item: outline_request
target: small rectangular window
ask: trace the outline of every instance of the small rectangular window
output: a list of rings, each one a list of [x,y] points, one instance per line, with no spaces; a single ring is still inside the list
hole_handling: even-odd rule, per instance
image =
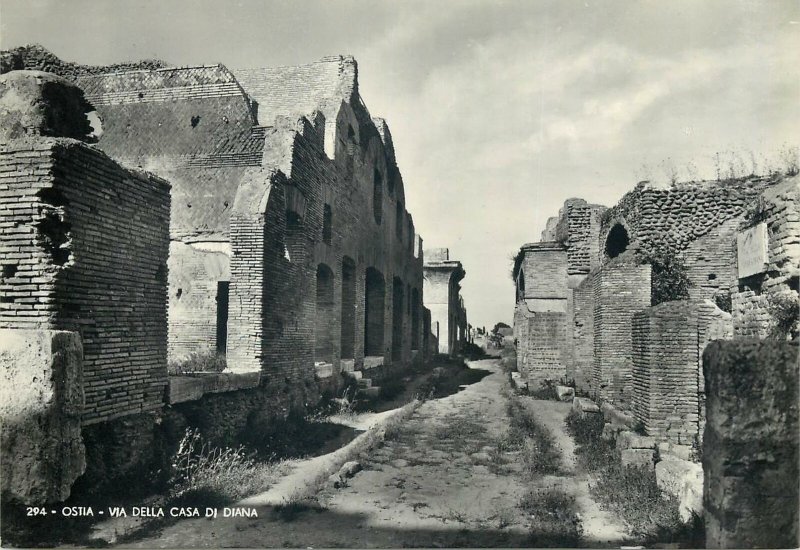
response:
[[[332,238],[332,210],[330,205],[326,204],[324,205],[323,222],[323,242],[327,244],[331,244]]]

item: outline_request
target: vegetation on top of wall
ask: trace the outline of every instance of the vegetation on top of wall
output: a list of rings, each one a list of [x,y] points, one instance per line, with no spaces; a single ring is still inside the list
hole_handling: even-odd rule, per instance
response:
[[[651,290],[651,305],[656,305],[664,302],[687,299],[689,298],[689,288],[691,284],[688,274],[688,270],[682,257],[677,251],[668,245],[662,245],[642,254],[641,258],[644,263],[649,263],[652,267]]]
[[[795,341],[800,333],[800,297],[797,293],[790,290],[779,292],[775,292],[767,294],[767,307],[774,321],[774,324],[770,334],[770,337],[782,340],[790,339]]]

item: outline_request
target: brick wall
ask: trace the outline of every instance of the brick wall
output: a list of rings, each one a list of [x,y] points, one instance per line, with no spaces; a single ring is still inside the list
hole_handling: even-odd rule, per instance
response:
[[[607,207],[599,205],[588,204],[582,199],[568,199],[559,213],[559,218],[555,230],[555,240],[563,244],[567,248],[568,264],[568,270],[569,274],[587,273],[592,269],[600,265],[602,256],[598,241],[600,230],[601,217]]]
[[[89,424],[124,415],[160,409],[166,378],[166,309],[169,206],[169,184],[149,174],[126,170],[97,150],[69,139],[43,139],[34,141],[14,141],[0,146],[0,176],[3,205],[0,236],[3,268],[0,328],[44,328],[79,332],[84,348],[83,374],[85,398],[83,422]]]
[[[649,265],[639,265],[620,261],[607,264],[592,276],[594,311],[594,347],[592,377],[592,386],[597,388],[601,397],[613,401],[618,408],[628,409],[632,402],[632,352],[631,323],[633,314],[650,305],[650,286],[651,270]]]
[[[690,445],[696,442],[702,433],[705,403],[705,394],[702,373],[702,353],[710,339],[730,338],[732,334],[730,314],[723,312],[708,301],[673,301],[656,305],[635,313],[632,322],[632,334],[633,414],[643,424],[648,434],[683,445]]]
[[[593,279],[587,278],[573,291],[572,312],[573,323],[572,330],[572,350],[571,361],[567,366],[567,376],[575,381],[576,387],[588,391],[591,386],[594,349],[594,296]]]
[[[742,220],[742,216],[737,216],[713,228],[709,232],[688,245],[683,255],[690,285],[688,290],[690,299],[709,299],[720,293],[729,293],[731,286],[736,283],[736,234]]]

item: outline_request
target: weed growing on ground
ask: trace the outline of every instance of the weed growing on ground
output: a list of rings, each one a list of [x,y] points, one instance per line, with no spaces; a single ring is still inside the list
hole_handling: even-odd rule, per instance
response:
[[[551,432],[535,418],[533,414],[524,404],[520,398],[512,395],[508,399],[507,413],[510,419],[512,441],[519,441],[519,433],[525,437],[523,456],[524,460],[523,466],[526,473],[532,477],[538,475],[555,474],[559,473],[562,464],[561,453]]]
[[[679,504],[676,498],[662,492],[657,484],[654,469],[644,466],[621,465],[621,458],[612,441],[607,441],[601,437],[604,422],[602,414],[572,412],[566,418],[567,429],[577,443],[576,453],[579,467],[596,475],[596,481],[590,488],[592,495],[603,508],[614,513],[627,524],[632,535],[643,542],[662,542],[666,541],[681,542],[694,547],[703,547],[704,528],[700,517],[685,524],[679,516]]]
[[[295,498],[291,497],[273,508],[273,514],[278,518],[286,522],[291,522],[295,520],[304,513],[310,511],[323,512],[325,509],[316,497],[300,498]]]
[[[556,486],[534,488],[523,495],[519,502],[518,506],[524,513],[528,519],[531,542],[537,546],[552,546],[575,547],[580,541],[582,534],[581,523],[575,498]]]
[[[170,484],[169,499],[187,505],[191,502],[206,503],[212,501],[220,503],[233,501],[268,489],[285,470],[285,465],[280,462],[258,462],[248,455],[242,446],[235,449],[214,447],[204,440],[198,430],[187,430],[173,458],[172,465],[173,474]]]

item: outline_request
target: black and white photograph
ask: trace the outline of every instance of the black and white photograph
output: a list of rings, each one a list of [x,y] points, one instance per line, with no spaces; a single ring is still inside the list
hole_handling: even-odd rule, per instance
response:
[[[4,548],[800,548],[800,0],[0,0],[0,546]]]

